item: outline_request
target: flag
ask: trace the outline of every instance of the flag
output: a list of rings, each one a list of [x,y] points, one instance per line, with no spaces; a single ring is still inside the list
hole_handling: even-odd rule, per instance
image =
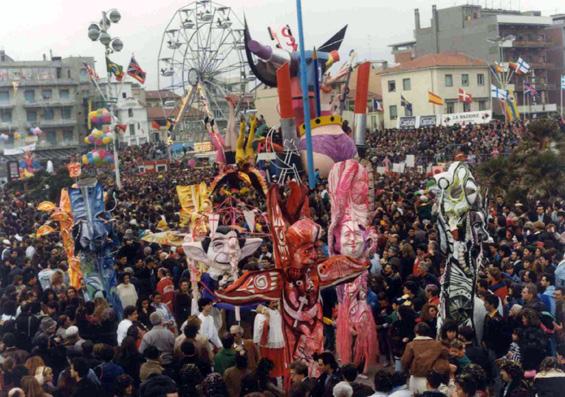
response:
[[[520,116],[515,99],[513,96],[508,96],[504,103],[505,104],[505,108],[508,121],[519,120]]]
[[[524,81],[524,91],[525,95],[528,95],[534,97],[539,95],[539,93],[536,89],[536,88],[532,86],[530,82],[526,81]]]
[[[91,81],[98,81],[99,79],[99,77],[96,71],[92,65],[85,63],[84,62],[84,66]]]
[[[124,75],[123,68],[122,66],[117,64],[112,61],[107,57],[106,56],[106,60],[107,72],[113,74],[117,81],[121,81],[123,79]]]
[[[401,95],[401,106],[405,108],[407,111],[412,112],[412,104],[405,99],[403,95]]]
[[[530,65],[524,60],[520,57],[519,57],[516,63],[516,73],[519,74],[528,74],[530,70]]]
[[[505,100],[507,99],[508,93],[506,90],[500,89],[497,87],[493,85],[491,85],[491,97],[500,99]]]
[[[377,99],[373,99],[373,111],[381,112],[384,111],[383,107],[382,102]]]
[[[444,105],[444,100],[438,95],[430,91],[428,91],[428,102],[437,105]]]
[[[154,129],[166,131],[164,130],[171,130],[171,129],[174,124],[170,122],[172,121],[169,119],[161,119],[157,120],[153,120],[151,123],[151,127]]]
[[[473,99],[471,95],[471,94],[466,93],[464,89],[460,88],[458,90],[458,98],[460,102],[467,103],[472,103]]]
[[[138,81],[139,83],[144,84],[146,77],[146,72],[142,70],[140,66],[135,59],[133,55],[132,56],[127,70],[127,74]]]
[[[510,66],[508,62],[496,62],[495,65],[495,71],[498,73],[505,73],[509,71],[509,66]]]

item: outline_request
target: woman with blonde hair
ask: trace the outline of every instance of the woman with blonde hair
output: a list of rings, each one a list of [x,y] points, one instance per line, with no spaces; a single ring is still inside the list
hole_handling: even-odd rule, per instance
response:
[[[57,294],[60,292],[66,292],[67,286],[65,285],[64,278],[64,273],[59,269],[58,269],[52,274],[51,279],[51,289]]]
[[[24,392],[26,397],[52,397],[52,394],[45,393],[40,384],[34,376],[29,375],[23,377],[21,381],[21,387]]]
[[[35,377],[46,393],[52,394],[57,390],[53,383],[54,376],[52,368],[45,366],[39,366],[35,371]],[[31,370],[30,373],[34,373]]]

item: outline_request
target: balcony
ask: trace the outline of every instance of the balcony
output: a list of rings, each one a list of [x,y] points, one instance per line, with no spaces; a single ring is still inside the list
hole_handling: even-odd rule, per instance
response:
[[[15,102],[13,101],[3,101],[5,102],[0,102],[0,109],[9,109],[15,107]]]
[[[551,46],[551,43],[549,43],[543,40],[514,40],[512,43],[512,47],[519,48],[547,48]]]
[[[60,119],[48,120],[42,119],[33,123],[35,125],[39,126],[40,128],[61,127],[72,127],[76,125],[77,124],[77,120],[73,118],[69,119]],[[32,128],[32,125],[30,123],[29,128]]]
[[[75,86],[79,85],[79,81],[71,79],[50,79],[48,80],[21,80],[17,83],[19,88],[26,87],[32,87],[55,86]],[[0,87],[8,87],[12,88],[13,80],[0,80]]]
[[[518,107],[518,111],[521,113],[527,114],[532,113],[546,113],[557,112],[557,105],[555,104],[531,104],[533,105],[519,106]]]
[[[74,106],[77,102],[70,99],[62,99],[64,100],[58,99],[50,98],[48,99],[39,99],[31,101],[26,100],[24,104],[24,108],[32,108],[53,107],[57,107]]]

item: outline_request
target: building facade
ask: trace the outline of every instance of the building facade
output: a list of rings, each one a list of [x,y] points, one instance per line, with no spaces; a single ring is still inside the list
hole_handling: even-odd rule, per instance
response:
[[[130,146],[133,145],[141,145],[150,141],[150,128],[146,109],[143,103],[145,97],[143,88],[136,83],[129,81],[124,81],[120,82],[111,82],[111,97],[115,98],[114,113],[117,118],[119,123],[127,125],[126,131],[120,135],[120,143]],[[104,80],[100,85],[102,91],[107,90],[107,83]]]
[[[384,128],[396,128],[400,116],[420,116],[459,113],[486,110],[491,110],[489,67],[485,62],[460,53],[444,53],[442,54],[428,54],[403,63],[395,67],[384,69],[380,74],[382,85],[382,92],[384,112]],[[428,101],[428,90],[444,99],[444,105],[434,105]],[[473,100],[470,104],[459,101],[458,93],[460,88],[472,96]],[[402,97],[413,106],[411,112],[401,104]]]
[[[82,133],[86,128],[88,99],[93,93],[84,64],[94,65],[94,59],[90,57],[74,57],[64,58],[52,56],[49,60],[45,55],[41,61],[16,61],[0,50],[0,133],[9,137],[0,142],[1,148],[10,148],[35,143],[37,148],[56,148],[76,146],[80,145]],[[38,126],[44,133],[38,137],[30,135],[29,130]]]
[[[544,16],[538,11],[521,12],[512,10],[490,9],[477,5],[462,5],[443,9],[432,6],[432,18],[429,26],[422,27],[420,23],[419,11],[415,9],[415,27],[414,31],[415,53],[417,57],[427,54],[457,51],[486,61],[490,64],[500,61],[505,62],[516,62],[519,57],[529,63],[532,72],[525,76],[514,76],[511,82],[516,93],[516,99],[523,108],[527,102],[524,93],[524,81],[532,83],[540,94],[537,100],[539,104],[549,105],[558,93],[558,84],[552,72],[557,67],[550,62],[549,51],[558,46],[564,47],[562,43],[554,42],[549,32],[553,24],[552,18]],[[555,101],[552,106],[546,108],[555,110]]]

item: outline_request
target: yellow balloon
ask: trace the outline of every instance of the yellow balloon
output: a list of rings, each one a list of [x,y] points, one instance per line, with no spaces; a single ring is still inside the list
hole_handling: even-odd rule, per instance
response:
[[[85,137],[84,140],[85,143],[88,144],[91,142],[89,140],[88,137]]]
[[[103,133],[103,131],[97,129],[95,130],[94,130],[92,134],[95,138],[99,138],[102,137]]]
[[[111,143],[112,139],[109,137],[107,136],[102,139],[103,144],[107,144]]]
[[[88,164],[88,159],[86,155],[83,155],[82,158],[82,163],[86,165]]]

